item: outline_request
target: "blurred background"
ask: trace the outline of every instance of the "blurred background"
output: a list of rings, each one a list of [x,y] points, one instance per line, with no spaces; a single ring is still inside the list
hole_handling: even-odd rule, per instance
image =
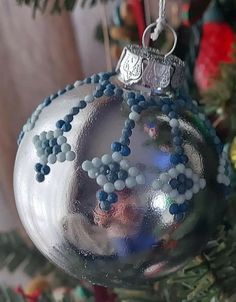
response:
[[[11,240],[17,240],[13,231],[18,231],[23,241],[30,245],[29,240],[19,220],[15,205],[12,182],[14,162],[17,146],[17,138],[22,126],[38,104],[47,96],[68,84],[100,71],[110,70],[114,68],[124,46],[132,42],[139,44],[143,31],[148,23],[155,21],[158,15],[158,0],[146,0],[80,1],[71,1],[72,12],[68,12],[64,9],[54,6],[54,2],[62,3],[63,1],[48,0],[48,8],[42,13],[36,5],[37,1],[1,0],[0,5],[0,144],[0,234],[13,236]],[[233,48],[235,41],[235,20],[236,16],[235,1],[231,0],[208,1],[194,1],[168,0],[167,5],[168,18],[179,34],[179,40],[176,50],[176,54],[186,61],[186,88],[206,105],[206,110],[225,143],[231,151],[231,159],[234,166],[235,154],[235,108],[234,101],[236,86],[228,89],[228,85],[235,79],[236,69],[234,65]],[[7,265],[13,260],[6,257],[6,253],[10,253],[3,243],[10,238],[0,236],[0,283],[14,288],[27,286],[32,279],[37,273],[33,270],[32,274],[25,273],[21,262],[12,266],[11,273]],[[226,74],[221,83],[226,86],[221,92],[214,91],[213,79],[221,74],[221,62],[231,65],[231,71],[224,69]],[[168,34],[160,39],[158,46],[165,50],[171,47],[172,39]],[[45,283],[40,281],[40,286]]]

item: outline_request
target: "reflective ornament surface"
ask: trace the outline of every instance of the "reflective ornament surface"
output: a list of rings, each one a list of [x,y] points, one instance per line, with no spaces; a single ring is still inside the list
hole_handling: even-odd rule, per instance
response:
[[[225,205],[225,197],[229,182],[227,156],[222,151],[222,145],[210,123],[199,109],[196,103],[182,93],[178,88],[182,80],[182,64],[177,58],[170,56],[168,60],[151,49],[141,49],[137,47],[128,47],[124,51],[116,73],[101,73],[69,86],[48,98],[38,107],[24,127],[19,139],[19,147],[15,163],[14,182],[15,195],[18,209],[22,222],[34,243],[49,259],[70,274],[78,278],[84,278],[94,283],[112,287],[142,288],[149,285],[156,279],[175,271],[198,253],[214,232],[221,218]]]

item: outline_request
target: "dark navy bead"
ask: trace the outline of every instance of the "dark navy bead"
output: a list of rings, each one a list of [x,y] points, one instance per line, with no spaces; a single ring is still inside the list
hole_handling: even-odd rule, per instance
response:
[[[47,156],[53,153],[52,148],[53,147],[49,147],[45,148],[45,152],[44,150],[45,155],[47,155]]]
[[[130,98],[134,99],[135,97],[135,93],[133,92],[129,92],[128,95],[128,100]]]
[[[170,106],[166,104],[161,107],[161,111],[165,114],[169,114],[170,110]]]
[[[178,155],[174,154],[172,154],[170,158],[170,162],[175,165],[179,163],[180,161],[180,159]]]
[[[186,183],[185,182],[187,179],[185,175],[185,174],[182,173],[178,175],[177,178],[178,182],[182,183]]]
[[[124,128],[122,131],[122,136],[126,137],[127,138],[131,136],[132,134],[132,130],[131,130],[128,128]]]
[[[58,93],[56,93],[50,97],[51,101],[58,97]]]
[[[116,88],[115,91],[115,95],[118,96],[122,96],[123,94],[123,90],[119,88]]]
[[[48,140],[44,140],[42,143],[42,148],[45,148],[49,146],[49,141]]]
[[[175,103],[171,105],[171,108],[173,111],[178,113],[180,109],[180,106],[176,103]]]
[[[171,205],[169,209],[170,214],[173,215],[178,214],[179,213],[179,209],[178,204],[174,203],[172,204]]]
[[[63,89],[58,91],[58,95],[63,95],[66,91],[66,89]]]
[[[132,130],[135,126],[135,124],[134,120],[127,119],[125,122],[125,126],[131,128]]]
[[[146,101],[141,101],[140,103],[139,101],[139,106],[143,108],[144,109],[148,108],[148,102]]]
[[[107,201],[101,201],[99,205],[101,210],[106,211],[110,211],[111,207],[110,203]]]
[[[121,143],[117,142],[113,142],[111,145],[112,152],[113,151],[118,151],[118,153],[121,149]]]
[[[178,146],[176,146],[175,149],[176,154],[182,155],[184,153],[184,149],[182,147]]]
[[[142,111],[142,107],[141,107],[138,105],[133,105],[131,108],[131,110],[140,114]]]
[[[117,162],[113,162],[110,164],[109,165],[110,170],[114,172],[115,171],[119,171],[120,167],[120,166]]]
[[[101,80],[104,81],[109,79],[110,78],[110,74],[106,73],[102,75],[101,76]]]
[[[121,180],[126,180],[128,176],[128,172],[125,170],[120,170],[118,173],[118,178]]]
[[[62,126],[62,130],[65,132],[69,132],[70,131],[72,127],[70,123],[66,123]]]
[[[101,174],[106,175],[110,172],[110,170],[109,166],[105,165],[102,165],[104,166],[101,166],[100,171]]]
[[[50,97],[49,97],[45,99],[44,102],[44,106],[46,106],[50,105],[52,101],[51,101]]]
[[[174,216],[175,221],[180,223],[181,222],[182,222],[185,216],[183,213],[179,213]]]
[[[113,96],[114,94],[114,90],[110,89],[105,89],[104,91],[104,95],[107,96]]]
[[[109,193],[108,196],[107,201],[110,203],[116,203],[118,201],[118,197],[116,193],[112,192],[113,193]]]
[[[177,113],[173,111],[169,112],[168,116],[170,119],[174,119],[178,117]]]
[[[66,123],[70,123],[73,119],[73,115],[69,114],[70,115],[66,115],[64,118],[64,120]]]
[[[61,152],[61,147],[59,145],[55,145],[52,150],[53,152],[53,154],[59,154],[57,153]]]
[[[114,90],[115,89],[115,85],[114,85],[110,83],[111,84],[109,84],[105,87],[108,89]]]
[[[112,172],[112,171],[106,176],[108,181],[112,183],[114,183],[118,178],[118,176],[116,172]]]
[[[186,213],[187,212],[189,208],[189,204],[186,202],[185,202],[179,205],[179,212],[184,213]]]
[[[41,173],[45,175],[48,175],[50,172],[50,167],[47,165],[43,165],[41,169]]]
[[[169,185],[173,188],[171,189],[176,189],[178,185],[178,183],[177,179],[173,178],[175,179],[171,179],[169,184],[171,184]]]
[[[36,163],[35,167],[34,167],[36,172],[40,172],[42,167],[42,164],[38,163]]]
[[[136,100],[133,98],[129,98],[127,101],[128,106],[132,107],[133,106],[137,104]]]
[[[175,136],[173,139],[173,141],[174,145],[178,145],[179,146],[183,143],[183,139],[179,136]]]
[[[55,138],[53,138],[49,140],[49,146],[52,147],[56,145],[57,143],[57,139]]]
[[[177,102],[177,104],[181,107],[185,107],[185,101],[183,99],[179,99],[175,101]]]
[[[138,95],[136,98],[136,101],[137,99],[138,103],[143,102],[147,101],[146,100],[144,96],[142,95]]]
[[[66,90],[69,91],[73,89],[74,89],[74,84],[70,84],[66,86]]]
[[[182,156],[181,154],[180,161],[180,162],[184,164],[188,163],[189,159],[188,158],[184,153]]]
[[[108,196],[108,195],[105,191],[101,190],[97,192],[96,195],[97,199],[100,201],[106,201]]]
[[[125,145],[126,146],[122,146],[121,151],[120,150],[121,155],[125,156],[129,156],[131,152],[131,151],[129,147]]]
[[[36,180],[39,182],[43,182],[45,180],[45,176],[41,173],[37,173],[36,176]]]
[[[179,193],[180,194],[184,194],[186,192],[186,188],[184,184],[179,184],[177,188],[177,190]]]
[[[56,127],[60,129],[62,128],[65,123],[65,122],[66,121],[60,120],[56,122]]]
[[[84,80],[86,84],[90,84],[92,80],[91,79],[89,76],[88,78],[87,78]]]
[[[87,105],[87,104],[84,100],[80,100],[82,101],[79,101],[78,107],[81,109],[84,109]]]
[[[194,184],[192,179],[187,179],[186,182],[186,186],[188,190],[192,188]]]
[[[123,135],[120,139],[120,143],[123,145],[129,145],[130,143],[130,139],[127,137],[123,137]]]
[[[99,98],[103,96],[103,91],[102,90],[98,90],[93,94],[95,98]]]
[[[224,147],[223,144],[218,144],[216,147],[217,152],[220,154],[222,153]]]
[[[70,114],[75,115],[77,115],[78,114],[80,109],[77,107],[73,107],[70,112]]]

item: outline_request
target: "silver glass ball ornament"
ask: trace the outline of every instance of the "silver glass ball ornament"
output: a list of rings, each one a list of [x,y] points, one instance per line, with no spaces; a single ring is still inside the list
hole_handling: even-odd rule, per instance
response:
[[[38,107],[24,127],[20,136],[14,174],[14,186],[16,202],[21,219],[32,240],[44,255],[68,273],[80,279],[84,278],[94,283],[112,287],[142,288],[150,285],[156,279],[175,271],[197,254],[210,238],[221,218],[225,205],[225,196],[229,183],[227,157],[222,151],[221,143],[210,123],[194,101],[182,94],[179,88],[183,79],[183,63],[177,58],[173,56],[164,57],[153,49],[130,46],[125,48],[115,73],[101,73],[69,86],[48,98]]]

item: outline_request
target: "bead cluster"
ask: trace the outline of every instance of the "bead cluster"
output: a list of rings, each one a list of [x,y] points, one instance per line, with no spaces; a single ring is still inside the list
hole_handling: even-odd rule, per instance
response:
[[[97,157],[92,159],[92,161],[87,160],[82,163],[82,169],[87,172],[89,177],[92,179],[96,179],[98,185],[104,189],[98,191],[97,196],[100,203],[100,207],[103,209],[110,210],[111,204],[117,202],[118,198],[116,191],[123,191],[126,187],[130,189],[134,187],[138,184],[145,184],[145,178],[136,167],[131,167],[128,161],[124,159],[120,153],[114,152],[112,155],[106,154],[101,157],[101,159]]]
[[[71,150],[71,146],[67,142],[67,138],[63,134],[63,130],[57,129],[54,131],[43,132],[38,135],[34,135],[33,140],[36,149],[37,155],[40,159],[40,162],[35,165],[35,171],[37,172],[36,177],[37,182],[42,182],[45,180],[45,176],[50,173],[50,167],[46,164],[55,164],[56,162],[73,161],[75,158],[75,153]]]
[[[230,185],[229,170],[229,166],[228,157],[226,152],[222,152],[221,158],[220,159],[220,163],[218,169],[217,182],[221,184],[225,184],[223,185],[228,186]]]

